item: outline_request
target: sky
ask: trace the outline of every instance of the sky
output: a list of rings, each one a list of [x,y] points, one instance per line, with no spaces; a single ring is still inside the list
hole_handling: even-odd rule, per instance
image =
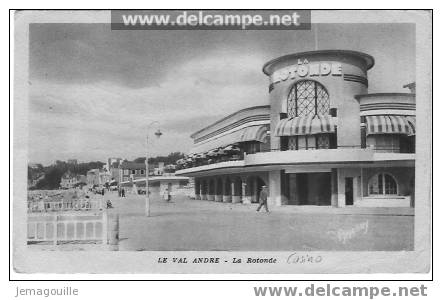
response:
[[[164,155],[175,151],[188,152],[192,144],[191,134],[217,120],[240,109],[252,106],[268,104],[268,79],[262,72],[262,66],[268,61],[279,56],[297,52],[315,50],[314,34],[311,30],[211,31],[207,30],[181,31],[161,31],[139,30],[112,31],[109,24],[34,24],[30,24],[29,67],[29,161],[33,163],[51,164],[56,160],[77,159],[81,161],[104,161],[109,157],[120,157],[130,159],[146,155],[147,150],[151,156]],[[402,86],[415,80],[415,32],[413,24],[319,24],[317,28],[318,49],[341,49],[362,51],[375,57],[375,66],[368,72],[369,92],[406,92]],[[146,149],[147,126],[154,121],[159,122],[150,128],[149,148]],[[152,133],[159,128],[164,134],[158,139]]]

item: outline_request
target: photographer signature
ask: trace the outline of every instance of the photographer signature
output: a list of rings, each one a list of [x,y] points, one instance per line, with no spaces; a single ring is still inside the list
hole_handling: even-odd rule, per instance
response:
[[[328,231],[328,234],[332,236],[335,239],[343,244],[346,244],[349,240],[353,239],[356,235],[361,234],[367,234],[369,225],[368,220],[366,221],[358,224],[349,229],[344,229],[332,230]]]

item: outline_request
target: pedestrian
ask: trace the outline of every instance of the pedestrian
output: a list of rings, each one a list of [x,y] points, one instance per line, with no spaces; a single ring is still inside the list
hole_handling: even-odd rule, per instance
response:
[[[267,186],[263,185],[262,188],[259,198],[259,205],[257,209],[257,212],[259,212],[261,208],[262,206],[263,208],[263,205],[266,210],[266,212],[269,212],[267,204],[268,192]]]
[[[102,188],[102,196],[104,196],[105,192],[105,190],[103,186]]]
[[[167,188],[167,201],[170,202],[171,200],[171,193],[169,188]]]
[[[169,196],[168,188],[165,188],[163,194],[163,201],[164,199],[167,203],[169,201],[169,197],[168,194]]]
[[[125,190],[126,189],[122,188],[121,193],[122,197],[125,197]]]

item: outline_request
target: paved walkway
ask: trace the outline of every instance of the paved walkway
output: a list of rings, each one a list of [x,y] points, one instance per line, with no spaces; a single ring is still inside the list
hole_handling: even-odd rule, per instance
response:
[[[111,212],[120,214],[120,250],[193,250],[278,251],[323,250],[393,251],[413,249],[414,221],[413,210],[409,209],[347,208],[285,206],[272,209],[271,213],[255,212],[257,204],[248,205],[196,200],[180,197],[174,198],[172,203],[167,203],[154,196],[151,203],[151,217],[144,217],[144,197],[129,194],[127,198],[119,198],[108,193],[105,197],[111,199],[115,207]]]
[[[414,208],[396,207],[397,208],[389,207],[357,207],[349,206],[342,208],[337,208],[329,206],[301,205],[283,205],[285,206],[272,207],[268,208],[273,212],[296,214],[300,214],[304,213],[309,214],[334,214],[345,215],[349,214],[356,215],[387,215],[410,216],[414,216]],[[234,204],[203,200],[188,200],[191,201],[203,202],[205,204],[198,203],[197,206],[207,205],[213,207],[220,206],[221,209],[226,206],[230,209],[231,208],[242,211],[247,211],[256,210],[258,203],[246,204],[238,203]]]

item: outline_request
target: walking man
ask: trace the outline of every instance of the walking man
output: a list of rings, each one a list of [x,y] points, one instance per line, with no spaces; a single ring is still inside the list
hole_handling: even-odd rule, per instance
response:
[[[259,212],[262,206],[263,208],[263,205],[266,210],[266,212],[269,212],[267,204],[268,192],[268,190],[267,186],[263,185],[262,188],[259,199],[259,205],[257,209],[257,212]]]

